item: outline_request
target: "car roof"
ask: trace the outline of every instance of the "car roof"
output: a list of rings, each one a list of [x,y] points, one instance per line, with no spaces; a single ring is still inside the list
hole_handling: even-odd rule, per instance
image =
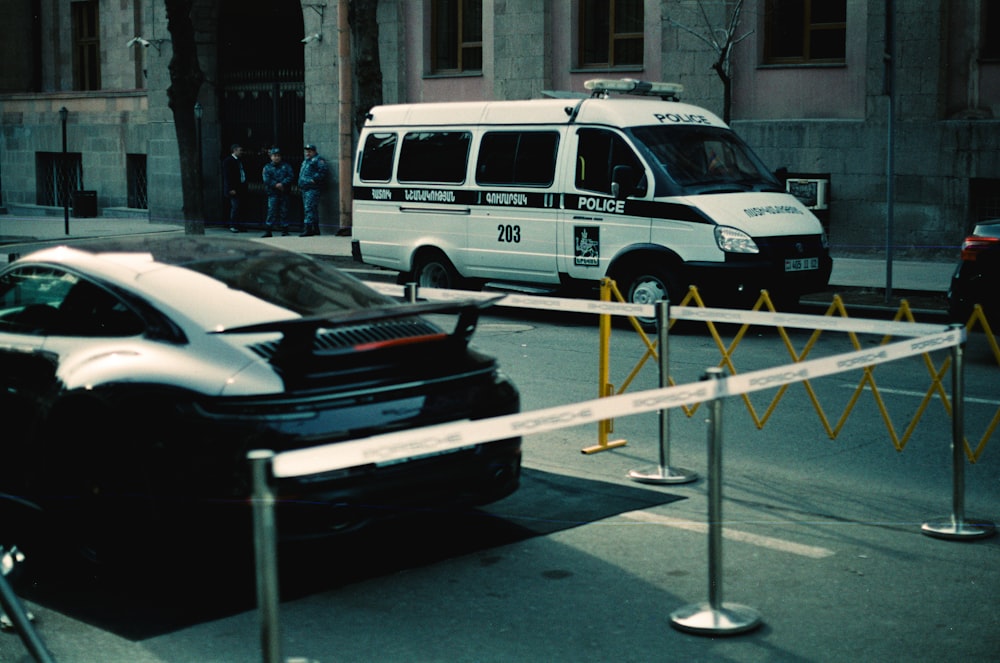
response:
[[[147,298],[174,318],[187,318],[203,329],[216,329],[308,315],[314,311],[297,310],[273,294],[273,286],[257,282],[275,278],[286,266],[290,275],[294,270],[320,271],[322,267],[306,255],[251,240],[193,235],[155,235],[112,237],[43,249],[23,257],[15,264],[40,263],[60,266],[126,289]],[[327,289],[333,306],[342,310],[364,306],[364,298],[358,295],[366,288],[348,276],[339,273],[340,280]],[[366,293],[371,303],[384,298],[376,293]],[[338,289],[351,290],[351,296],[336,297]],[[336,271],[327,267],[326,274]]]
[[[694,123],[726,128],[722,120],[703,108],[679,102],[661,100],[656,98],[616,96],[608,98],[590,98],[579,100],[555,99],[420,103],[385,105],[372,108],[365,126],[370,130],[394,128],[491,126],[592,124],[626,127],[664,124],[665,119],[667,124]]]

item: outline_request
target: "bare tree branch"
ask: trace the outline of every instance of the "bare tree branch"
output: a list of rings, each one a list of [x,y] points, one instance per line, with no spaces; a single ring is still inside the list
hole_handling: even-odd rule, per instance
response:
[[[670,17],[666,18],[668,24],[695,37],[709,46],[717,58],[710,67],[716,71],[723,84],[723,120],[728,123],[731,115],[731,87],[732,83],[731,70],[731,56],[733,48],[754,32],[750,31],[736,37],[740,22],[744,0],[736,0],[724,28],[718,28],[714,25],[704,0],[698,0],[697,4],[703,25],[699,28],[693,28]],[[724,37],[722,41],[718,39],[719,34]]]

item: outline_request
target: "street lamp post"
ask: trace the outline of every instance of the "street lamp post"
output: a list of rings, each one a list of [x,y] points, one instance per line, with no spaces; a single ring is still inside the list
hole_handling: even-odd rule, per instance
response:
[[[203,107],[197,100],[194,105],[194,114],[196,121],[196,138],[198,153],[197,163],[198,167],[199,187],[201,184],[201,179],[203,178],[202,145],[202,129]]]
[[[62,157],[60,163],[60,181],[63,190],[59,193],[62,193],[64,212],[64,227],[66,236],[70,234],[69,223],[69,178],[67,162],[67,126],[68,110],[64,105],[59,111],[62,133]]]

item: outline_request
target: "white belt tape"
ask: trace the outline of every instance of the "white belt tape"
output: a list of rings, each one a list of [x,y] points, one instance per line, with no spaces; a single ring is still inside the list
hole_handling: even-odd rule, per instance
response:
[[[680,306],[670,306],[670,317],[683,320],[750,325],[887,335],[897,337],[914,337],[941,332],[946,329],[946,325],[798,314],[719,308]],[[653,305],[508,294],[494,305],[502,307],[522,308],[649,318],[656,314]],[[419,289],[419,297],[432,301],[483,300],[497,297],[499,293],[489,293],[429,288]],[[386,295],[400,297],[405,294],[402,286],[367,281],[368,286]]]
[[[489,441],[544,432],[631,415],[756,391],[870,366],[958,345],[965,341],[965,328],[956,328],[949,331],[861,350],[732,376],[722,379],[701,381],[664,388],[622,394],[538,410],[474,421],[461,421],[280,453],[273,460],[273,473],[278,478],[311,475],[347,468],[447,452]]]

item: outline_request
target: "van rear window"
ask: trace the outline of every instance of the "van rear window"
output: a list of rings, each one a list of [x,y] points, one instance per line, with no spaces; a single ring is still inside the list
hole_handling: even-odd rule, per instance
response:
[[[462,184],[466,177],[471,136],[470,132],[443,132],[421,131],[406,134],[403,139],[400,156],[397,177],[400,182],[440,183],[445,184]]]
[[[365,142],[359,167],[360,178],[365,181],[387,182],[391,179],[393,160],[397,139],[396,134],[388,133],[373,133],[368,136]]]
[[[476,174],[477,184],[494,185],[514,185],[549,186],[553,183],[558,141],[558,132],[523,132],[506,131],[502,132],[489,132],[484,135],[480,146]]]

